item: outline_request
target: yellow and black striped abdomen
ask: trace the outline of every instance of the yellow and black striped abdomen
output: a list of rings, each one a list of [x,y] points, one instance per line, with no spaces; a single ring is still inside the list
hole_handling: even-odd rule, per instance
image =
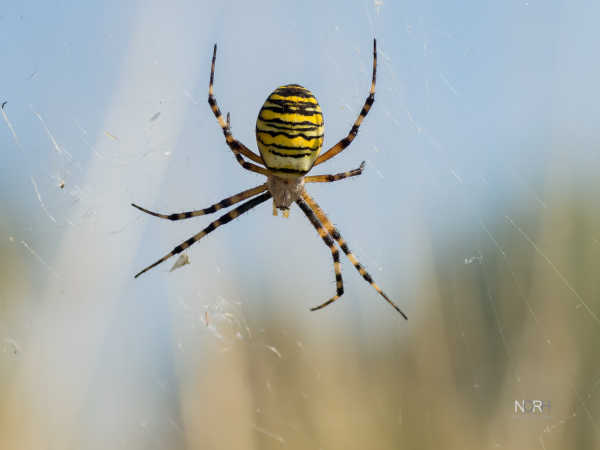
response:
[[[321,108],[313,94],[308,90],[297,84],[292,84],[279,87],[268,97],[258,115],[256,126],[257,143],[263,160],[268,168],[279,176],[287,178],[296,178],[304,175],[310,170],[322,147],[324,127]]]

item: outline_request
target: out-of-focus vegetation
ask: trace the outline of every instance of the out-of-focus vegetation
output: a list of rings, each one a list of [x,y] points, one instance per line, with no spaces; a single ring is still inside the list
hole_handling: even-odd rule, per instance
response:
[[[516,197],[497,205],[496,212],[447,234],[434,224],[452,222],[451,217],[472,214],[473,204],[443,204],[438,197],[424,202],[421,234],[410,238],[419,240],[427,263],[410,306],[410,321],[381,319],[380,313],[347,319],[353,324],[344,330],[310,328],[310,334],[291,317],[273,293],[267,294],[269,307],[262,310],[251,326],[265,329],[248,339],[235,341],[229,353],[219,353],[219,341],[207,353],[213,357],[185,373],[186,386],[180,391],[186,438],[196,446],[207,445],[211,448],[409,448],[432,449],[496,448],[531,449],[595,448],[599,443],[600,367],[595,351],[600,338],[600,284],[597,279],[600,266],[600,214],[597,196],[600,186],[595,179],[582,179],[567,163],[570,157],[559,152],[551,156],[538,184],[533,184],[544,204],[532,202],[530,198]],[[547,401],[543,415],[515,413],[515,400],[537,400]],[[309,294],[286,296],[286,303],[306,303]],[[361,294],[360,302],[371,302],[368,292]],[[402,285],[391,286],[389,292],[402,292]],[[346,268],[346,279],[354,275]],[[448,241],[448,235],[461,236]]]

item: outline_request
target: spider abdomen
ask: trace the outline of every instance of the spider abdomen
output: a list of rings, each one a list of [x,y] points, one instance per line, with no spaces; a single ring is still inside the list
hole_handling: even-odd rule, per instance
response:
[[[266,167],[279,176],[286,178],[295,178],[303,176],[310,170],[322,147],[324,127],[321,108],[313,94],[302,86],[294,84],[279,87],[267,98],[258,115],[256,126],[257,144]]]

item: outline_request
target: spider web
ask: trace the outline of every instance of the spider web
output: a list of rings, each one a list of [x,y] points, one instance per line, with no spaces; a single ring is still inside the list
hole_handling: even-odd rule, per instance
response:
[[[491,6],[470,2],[459,9],[442,2],[412,6],[377,0],[356,3],[258,4],[181,2],[167,9],[156,3],[103,2],[97,5],[10,5],[0,16],[3,55],[1,108],[2,186],[0,327],[0,429],[4,449],[39,448],[438,448],[441,440],[446,448],[598,448],[600,371],[594,351],[600,335],[600,233],[596,83],[600,70],[593,56],[598,37],[590,5],[524,2]],[[323,108],[327,148],[347,133],[363,105],[370,83],[372,35],[378,37],[377,99],[352,146],[314,173],[338,173],[367,162],[365,172],[355,179],[307,187],[379,285],[409,314],[406,323],[343,260],[344,297],[321,312],[307,311],[336,292],[330,253],[301,212],[294,208],[289,219],[272,218],[270,204],[247,213],[190,248],[178,269],[170,272],[176,257],[135,280],[132,275],[207,225],[213,217],[174,222],[156,219],[131,208],[130,202],[164,213],[199,209],[262,182],[262,177],[242,171],[228,149],[206,101],[212,44],[218,42],[215,93],[223,113],[230,111],[234,135],[253,149],[257,110],[275,86],[297,82],[313,91]],[[543,411],[532,410],[533,401],[542,401]]]

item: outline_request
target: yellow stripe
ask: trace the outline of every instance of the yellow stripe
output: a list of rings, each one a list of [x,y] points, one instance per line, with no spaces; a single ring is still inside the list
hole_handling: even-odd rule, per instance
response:
[[[285,114],[277,112],[270,110],[262,109],[258,117],[267,120],[278,119],[285,122],[292,123],[305,122],[309,122],[316,125],[323,125],[323,120],[321,114],[304,115],[293,113]]]
[[[312,97],[287,96],[279,95],[274,93],[269,96],[268,100],[269,99],[276,100],[280,100],[293,102],[306,103],[310,103],[318,105],[316,98]],[[308,90],[304,90],[309,94],[312,95]]]
[[[311,138],[307,139],[303,137],[297,137],[291,138],[281,135],[273,136],[259,131],[257,134],[262,142],[263,145],[268,146],[272,144],[289,147],[295,147],[298,149],[283,149],[275,148],[273,149],[279,153],[292,151],[292,154],[300,151],[306,151],[307,149],[301,147],[307,147],[313,150],[321,147],[323,138]]]

